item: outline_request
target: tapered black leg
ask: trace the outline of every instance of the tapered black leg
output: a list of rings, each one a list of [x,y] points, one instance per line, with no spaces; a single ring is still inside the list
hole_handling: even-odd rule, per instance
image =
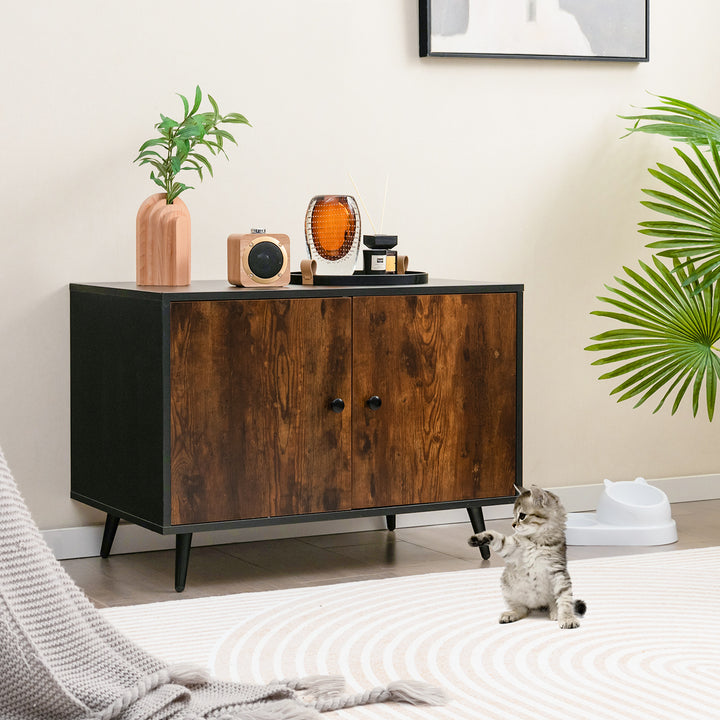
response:
[[[175,582],[175,588],[176,592],[182,592],[185,588],[188,565],[192,537],[192,533],[176,534]]]
[[[394,531],[396,528],[396,515],[392,514],[394,515],[386,515],[386,521],[387,529],[390,531]]]
[[[471,506],[467,508],[474,535],[486,530],[482,508],[481,506]],[[490,550],[487,544],[479,547],[482,558],[486,560],[490,558]]]
[[[108,513],[106,518],[103,535],[100,554],[102,558],[107,558],[110,553],[120,519],[119,517],[112,515]]]

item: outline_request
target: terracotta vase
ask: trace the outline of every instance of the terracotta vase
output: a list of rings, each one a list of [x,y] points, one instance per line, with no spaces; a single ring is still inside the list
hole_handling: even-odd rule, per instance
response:
[[[172,204],[165,203],[166,193],[158,193],[147,198],[139,208],[136,219],[136,281],[138,285],[175,286],[190,285],[190,234],[191,228],[189,211],[183,201],[177,197]]]

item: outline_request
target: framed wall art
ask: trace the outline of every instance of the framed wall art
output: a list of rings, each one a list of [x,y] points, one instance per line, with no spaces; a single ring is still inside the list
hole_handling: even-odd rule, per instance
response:
[[[648,61],[648,0],[419,0],[420,56],[450,56],[504,58],[538,58],[640,62]]]

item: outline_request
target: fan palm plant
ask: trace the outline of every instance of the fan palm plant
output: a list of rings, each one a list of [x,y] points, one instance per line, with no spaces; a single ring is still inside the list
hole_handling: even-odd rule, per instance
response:
[[[617,364],[613,369],[601,375],[601,379],[625,378],[610,393],[620,395],[619,401],[635,398],[637,407],[653,396],[661,395],[655,413],[675,393],[671,412],[675,413],[687,391],[692,388],[692,414],[697,415],[703,388],[709,420],[713,418],[720,372],[720,243],[720,118],[684,101],[661,96],[662,105],[645,108],[647,112],[623,118],[635,121],[628,134],[640,132],[659,134],[690,145],[690,152],[674,148],[683,165],[682,171],[662,163],[648,172],[665,186],[664,190],[646,189],[642,191],[651,199],[641,202],[646,208],[672,219],[640,222],[640,233],[659,239],[646,245],[656,251],[651,265],[640,262],[640,271],[624,268],[626,277],[615,277],[617,287],[606,285],[610,295],[598,298],[612,307],[591,313],[621,323],[621,327],[598,334],[586,349],[608,353],[592,365]]]

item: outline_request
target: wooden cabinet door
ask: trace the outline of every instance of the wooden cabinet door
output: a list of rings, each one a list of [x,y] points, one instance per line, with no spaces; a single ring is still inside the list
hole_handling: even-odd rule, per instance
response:
[[[185,302],[172,302],[170,350],[171,474],[171,523],[182,524],[300,514],[349,509],[351,505],[350,408],[339,414],[328,409],[331,399],[342,398],[349,404],[351,389],[351,298],[304,298]]]
[[[513,293],[488,294],[381,296],[354,298],[353,313],[354,346],[353,385],[353,506],[357,508],[451,501],[512,495],[516,476],[517,398],[517,296]],[[373,410],[365,404],[372,395],[380,398],[381,406]]]

